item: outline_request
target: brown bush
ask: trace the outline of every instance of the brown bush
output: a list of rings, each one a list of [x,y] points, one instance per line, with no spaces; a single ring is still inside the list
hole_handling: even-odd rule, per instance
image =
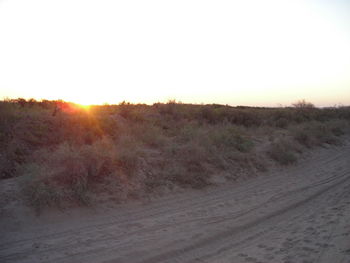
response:
[[[270,157],[274,160],[280,164],[285,165],[289,165],[295,163],[297,160],[293,147],[290,141],[284,140],[279,140],[279,141],[272,143],[267,152]]]

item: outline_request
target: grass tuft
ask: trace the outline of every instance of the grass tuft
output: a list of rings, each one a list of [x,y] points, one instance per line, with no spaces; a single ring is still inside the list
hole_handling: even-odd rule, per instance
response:
[[[270,157],[278,163],[282,165],[287,165],[294,164],[297,160],[297,158],[295,154],[292,146],[290,142],[285,140],[279,140],[279,141],[272,143],[267,152]]]

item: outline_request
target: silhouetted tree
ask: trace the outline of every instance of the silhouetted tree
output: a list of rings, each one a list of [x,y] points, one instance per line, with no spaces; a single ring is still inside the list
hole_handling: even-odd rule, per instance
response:
[[[316,107],[314,106],[315,105],[310,102],[308,102],[303,99],[304,100],[300,100],[292,104],[295,108],[302,109],[308,109]]]

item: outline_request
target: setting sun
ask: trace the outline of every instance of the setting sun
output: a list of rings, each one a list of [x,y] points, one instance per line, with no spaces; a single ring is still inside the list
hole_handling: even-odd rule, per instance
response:
[[[71,100],[72,102],[77,103],[80,107],[84,108],[88,108],[89,106],[94,105],[102,104],[102,103],[93,99],[86,98],[76,99],[73,97]]]
[[[85,110],[89,110],[92,104],[77,104],[80,108]]]

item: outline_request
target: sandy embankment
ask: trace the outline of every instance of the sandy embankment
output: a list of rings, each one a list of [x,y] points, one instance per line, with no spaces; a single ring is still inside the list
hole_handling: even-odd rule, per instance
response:
[[[341,263],[350,262],[350,143],[345,146],[321,149],[315,154],[291,168],[286,168],[265,176],[255,177],[244,182],[209,188],[203,191],[188,191],[163,197],[148,203],[132,203],[115,206],[92,209],[79,209],[63,212],[47,212],[36,218],[31,211],[20,205],[19,201],[12,198],[15,180],[0,181],[1,194],[8,199],[2,199],[0,251],[0,262],[166,262],[324,262]]]

